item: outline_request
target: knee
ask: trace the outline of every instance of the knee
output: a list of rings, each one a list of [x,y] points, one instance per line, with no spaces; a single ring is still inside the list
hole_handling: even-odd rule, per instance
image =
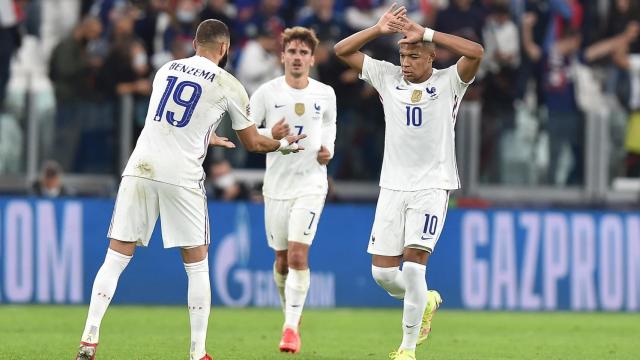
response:
[[[380,267],[372,265],[371,271],[374,279],[380,286],[385,287],[385,285],[390,283],[394,281],[398,271],[400,267]]]
[[[289,249],[288,253],[288,257],[287,259],[289,267],[295,269],[301,269],[299,270],[306,269],[308,266],[306,252],[302,250]]]
[[[282,251],[280,252],[276,252],[275,268],[278,273],[283,274],[287,274],[288,272],[288,262],[287,258],[288,256],[287,251]]]

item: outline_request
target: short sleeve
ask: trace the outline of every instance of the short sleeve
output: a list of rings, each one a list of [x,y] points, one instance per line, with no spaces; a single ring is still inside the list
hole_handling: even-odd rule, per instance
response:
[[[249,98],[245,89],[235,78],[232,78],[227,96],[227,111],[231,120],[233,129],[237,131],[242,130],[254,124],[250,117],[250,107]]]
[[[359,74],[359,78],[372,85],[375,89],[379,91],[384,88],[384,86],[386,75],[391,74],[397,71],[397,66],[387,62],[374,59],[369,56],[365,54],[361,74]]]
[[[327,86],[329,95],[328,107],[324,114],[323,118],[322,129],[322,137],[321,142],[329,151],[332,158],[334,153],[336,133],[336,121],[337,113],[336,100],[336,96],[334,91],[332,87]]]
[[[475,77],[468,82],[465,82],[461,79],[457,69],[457,63],[452,65],[448,68],[446,70],[448,74],[451,86],[453,90],[454,95],[457,95],[458,97],[462,97],[466,91],[467,87],[475,80]]]
[[[250,99],[250,119],[255,123],[257,127],[264,127],[264,122],[266,115],[266,104],[264,84],[253,93]]]

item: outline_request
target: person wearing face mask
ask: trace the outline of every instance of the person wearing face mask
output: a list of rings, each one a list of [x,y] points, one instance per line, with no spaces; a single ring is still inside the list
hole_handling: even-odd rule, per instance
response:
[[[216,200],[225,201],[248,200],[249,198],[250,192],[247,186],[237,181],[230,163],[226,160],[220,160],[212,164],[209,169],[208,180],[206,187],[207,195],[211,198]]]
[[[72,33],[58,44],[52,52],[49,63],[49,76],[53,84],[56,99],[55,158],[66,170],[76,170],[77,149],[80,144],[81,136],[92,106],[100,100],[100,82],[96,80],[100,75],[102,67],[103,59],[90,51],[90,45],[103,34],[103,28],[99,19],[92,17],[86,17],[75,28]]]
[[[51,198],[61,197],[70,195],[68,189],[63,185],[62,176],[62,170],[59,164],[53,160],[49,160],[44,163],[38,180],[34,183],[31,189],[31,194],[37,196]]]

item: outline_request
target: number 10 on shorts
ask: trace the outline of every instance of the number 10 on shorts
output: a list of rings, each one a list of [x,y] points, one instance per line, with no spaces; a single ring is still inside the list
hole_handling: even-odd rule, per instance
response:
[[[429,239],[436,234],[437,229],[438,217],[427,213],[426,215],[425,213],[425,222],[423,230],[423,234],[421,238],[422,240],[426,240]]]

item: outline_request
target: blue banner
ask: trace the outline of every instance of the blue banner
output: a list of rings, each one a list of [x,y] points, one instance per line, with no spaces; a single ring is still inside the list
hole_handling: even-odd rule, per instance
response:
[[[587,211],[461,210],[449,210],[443,232],[428,265],[428,286],[441,292],[448,308],[515,310],[638,311],[640,303],[640,217],[636,213]],[[107,246],[106,233],[110,222],[113,199],[86,199],[46,200],[26,198],[1,198],[0,203],[0,303],[84,303],[88,301],[94,276],[103,262]],[[310,254],[312,280],[307,307],[364,306],[398,306],[399,302],[389,296],[375,284],[370,274],[370,257],[366,251],[375,209],[373,205],[328,205],[324,209]],[[263,205],[236,203],[211,203],[209,207],[211,223],[212,243],[209,254],[214,305],[279,307],[278,294],[272,279],[273,252],[267,245],[264,233]],[[182,304],[186,302],[187,280],[178,249],[163,249],[159,226],[154,233],[148,248],[139,248],[121,277],[114,299],[114,303]]]

